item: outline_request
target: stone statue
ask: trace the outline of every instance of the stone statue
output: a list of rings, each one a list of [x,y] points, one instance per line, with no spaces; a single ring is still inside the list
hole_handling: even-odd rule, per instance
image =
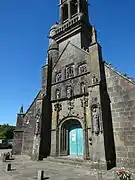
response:
[[[86,64],[84,64],[80,66],[79,70],[79,74],[82,74],[87,72],[87,69]]]
[[[72,94],[72,88],[73,87],[69,86],[67,88],[67,98],[71,98]]]
[[[100,130],[99,116],[99,111],[97,107],[93,107],[92,110],[92,119],[93,127],[93,131],[97,136],[99,134]]]
[[[85,87],[84,83],[81,83],[81,93],[84,94],[85,92]]]
[[[61,73],[62,72],[56,74],[56,82],[62,81],[61,80]]]
[[[99,81],[98,80],[95,75],[94,75],[92,79],[92,83],[95,84]]]
[[[74,71],[73,66],[70,66],[66,68],[66,78],[69,78],[74,76]]]
[[[56,99],[59,99],[60,97],[60,90],[58,88],[56,91]]]
[[[38,135],[39,133],[39,129],[40,119],[40,115],[41,114],[37,113],[36,118],[36,124],[35,131],[35,135]]]

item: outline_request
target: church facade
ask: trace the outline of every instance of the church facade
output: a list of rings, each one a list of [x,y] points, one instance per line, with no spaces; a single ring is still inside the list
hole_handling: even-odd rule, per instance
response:
[[[129,161],[130,165],[135,163],[135,92],[135,84],[130,80],[119,73],[105,63],[102,58],[102,50],[100,45],[97,41],[97,37],[95,27],[90,24],[88,14],[88,0],[60,0],[60,22],[51,26],[49,37],[49,45],[46,64],[42,68],[42,87],[29,108],[25,114],[21,108],[21,110],[17,117],[16,129],[14,133],[14,143],[13,150],[14,154],[27,154],[34,160],[39,160],[49,156],[59,157],[62,156],[68,156],[74,158],[78,157],[87,160],[97,161],[100,160],[106,163],[108,169],[112,167],[116,166],[116,162],[120,162],[124,158]]]

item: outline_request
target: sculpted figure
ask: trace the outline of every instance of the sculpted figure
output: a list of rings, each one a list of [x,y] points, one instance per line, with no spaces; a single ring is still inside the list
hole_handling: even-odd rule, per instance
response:
[[[94,74],[92,81],[93,84],[95,84],[99,81],[98,80]]]
[[[39,128],[40,118],[40,114],[37,113],[36,117],[36,121],[35,134],[38,135],[39,134],[39,130],[40,126]]]
[[[62,81],[61,80],[61,73],[57,73],[56,76],[56,82]]]
[[[94,107],[92,110],[92,117],[93,127],[93,131],[97,136],[99,134],[100,130],[99,117],[99,112],[97,107]]]
[[[73,66],[69,66],[68,68],[67,66],[66,73],[66,78],[68,78],[73,77],[74,73]]]
[[[59,99],[60,97],[60,90],[58,88],[56,91],[56,99]]]
[[[69,86],[67,88],[67,98],[71,98],[72,94],[72,88],[73,87]]]
[[[84,83],[81,83],[81,93],[84,94],[85,92],[85,87]]]

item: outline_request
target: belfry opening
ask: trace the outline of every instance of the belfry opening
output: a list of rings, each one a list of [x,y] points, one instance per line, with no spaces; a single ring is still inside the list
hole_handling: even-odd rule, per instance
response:
[[[83,135],[83,129],[80,122],[77,120],[72,119],[65,121],[62,125],[60,129],[60,155],[67,156],[79,157],[83,156],[83,150],[84,152],[83,147],[84,149],[83,144],[84,146],[83,138],[84,140]]]

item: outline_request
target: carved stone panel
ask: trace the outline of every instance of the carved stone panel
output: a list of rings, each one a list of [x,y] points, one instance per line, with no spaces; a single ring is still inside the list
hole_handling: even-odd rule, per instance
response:
[[[94,85],[98,83],[98,79],[97,79],[96,75],[93,75],[92,80],[92,84]]]
[[[56,89],[55,95],[57,100],[61,97],[61,94],[60,89]]]
[[[70,65],[66,67],[66,78],[70,78],[74,76],[74,66],[72,65]]]
[[[97,105],[93,105],[92,110],[92,132],[96,134],[97,135],[99,135],[100,131],[100,122],[99,109]]]
[[[85,64],[81,65],[79,67],[79,74],[83,74],[87,72],[87,65]]]
[[[85,93],[85,85],[83,81],[80,85],[80,93],[83,94]]]
[[[71,98],[73,94],[73,90],[71,86],[67,86],[66,93],[67,98],[70,99]]]
[[[55,80],[55,82],[58,82],[62,80],[62,76],[61,72],[57,72],[59,73],[56,73]]]

